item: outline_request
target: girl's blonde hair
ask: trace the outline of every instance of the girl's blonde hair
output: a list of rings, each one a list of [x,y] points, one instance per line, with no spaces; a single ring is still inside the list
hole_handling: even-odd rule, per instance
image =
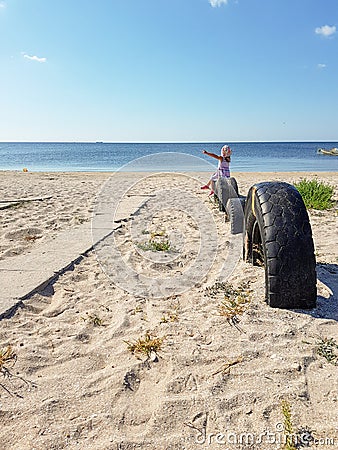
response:
[[[224,145],[221,149],[221,155],[224,157],[228,157],[230,156],[232,152],[229,146],[230,145]]]

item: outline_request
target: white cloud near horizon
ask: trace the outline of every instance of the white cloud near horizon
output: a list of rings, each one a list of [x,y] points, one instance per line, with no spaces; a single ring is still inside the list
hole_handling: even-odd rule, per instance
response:
[[[315,29],[315,33],[321,35],[325,37],[328,37],[336,33],[336,26],[335,26],[323,25],[325,26],[318,27]]]
[[[2,9],[6,8],[6,3],[4,1],[0,1],[0,9]]]
[[[323,69],[327,67],[326,64],[322,64],[321,63],[317,64],[317,66],[318,69]]]
[[[209,0],[210,5],[214,8],[217,7],[219,7],[224,4],[225,6],[228,2],[228,0]]]
[[[31,56],[25,53],[22,53],[24,58],[41,63],[43,63],[47,61],[48,60],[44,57],[40,57],[33,55],[35,56]]]

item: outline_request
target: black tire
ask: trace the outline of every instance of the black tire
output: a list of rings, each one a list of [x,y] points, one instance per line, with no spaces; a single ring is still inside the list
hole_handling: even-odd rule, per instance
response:
[[[226,205],[229,198],[235,198],[239,196],[237,182],[235,178],[231,177],[229,178],[221,177],[216,181],[214,190],[218,200],[219,205],[219,209],[222,213],[226,211]]]
[[[236,234],[243,233],[244,225],[244,210],[246,199],[244,196],[240,196],[236,198],[231,198],[227,201],[226,208],[226,212],[229,218],[230,222],[230,228],[231,234]]]
[[[249,261],[255,264],[263,264],[265,268],[266,302],[272,307],[291,309],[311,309],[316,307],[316,265],[312,232],[307,211],[301,196],[295,187],[283,182],[262,182],[251,187],[248,194],[244,214],[245,227],[243,256],[245,261]]]

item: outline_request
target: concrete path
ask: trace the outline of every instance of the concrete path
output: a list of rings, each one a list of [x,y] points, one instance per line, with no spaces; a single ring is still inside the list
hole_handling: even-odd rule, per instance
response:
[[[53,239],[38,244],[28,253],[8,258],[0,263],[0,319],[9,314],[19,304],[33,293],[42,288],[82,258],[98,242],[103,239],[121,226],[121,221],[125,220],[138,210],[147,199],[145,196],[138,195],[130,198],[117,213],[113,219],[110,208],[102,208],[99,216],[93,223],[89,222],[63,232]]]

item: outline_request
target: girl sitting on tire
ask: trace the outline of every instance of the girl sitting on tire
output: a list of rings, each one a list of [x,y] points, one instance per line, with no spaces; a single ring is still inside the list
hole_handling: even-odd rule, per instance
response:
[[[218,160],[218,166],[217,170],[211,177],[207,184],[200,188],[204,190],[211,189],[211,193],[208,195],[213,195],[213,191],[211,186],[212,182],[216,182],[218,178],[223,177],[230,178],[230,163],[231,159],[230,156],[232,152],[228,145],[224,145],[221,149],[221,155],[217,155],[213,153],[208,152],[205,150],[201,151],[205,154]]]

